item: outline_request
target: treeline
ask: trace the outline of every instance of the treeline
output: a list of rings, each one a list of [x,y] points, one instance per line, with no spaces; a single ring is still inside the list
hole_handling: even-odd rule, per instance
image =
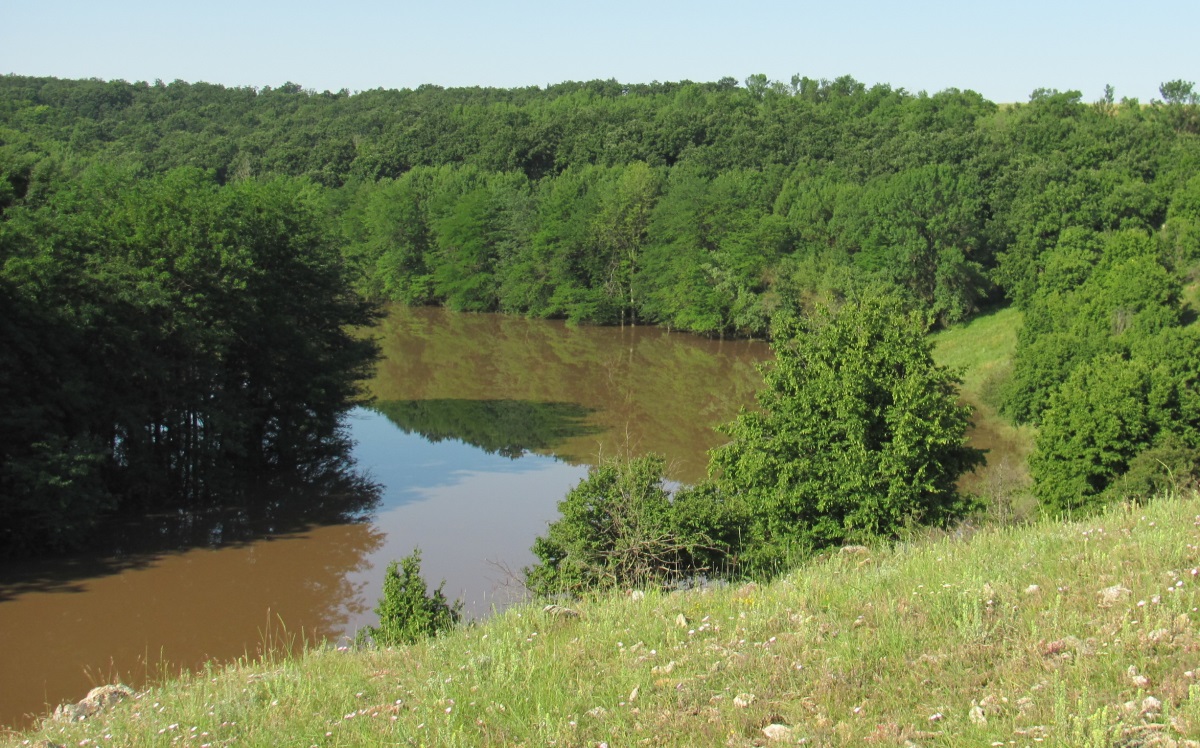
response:
[[[332,247],[328,264],[365,299],[497,311],[596,323],[654,323],[711,335],[765,335],[775,317],[880,292],[899,297],[934,326],[962,320],[989,304],[1011,302],[1024,309],[1026,322],[1011,380],[1002,389],[1003,408],[1013,419],[1042,425],[1033,471],[1045,505],[1066,510],[1106,495],[1132,469],[1158,481],[1155,465],[1192,473],[1200,441],[1195,400],[1194,314],[1184,302],[1200,263],[1200,106],[1191,83],[1171,80],[1148,105],[1113,95],[1086,103],[1078,92],[1035,91],[1028,103],[1000,107],[967,90],[917,94],[851,79],[771,81],[759,74],[744,81],[631,85],[600,81],[524,89],[451,89],[318,93],[294,85],[257,89],[200,84],[73,81],[7,76],[0,79],[0,201],[4,209],[5,303],[44,312],[20,258],[59,241],[58,200],[94,201],[100,224],[126,188],[155,202],[167,222],[195,190],[165,191],[172,180],[199,180],[211,194],[232,196],[275,186],[295,193],[312,246]],[[91,330],[88,298],[117,299],[104,276],[121,265],[106,254],[117,233],[94,232],[68,261],[95,274],[47,280],[78,330]],[[165,278],[155,256],[164,242],[192,243],[184,227],[178,234],[132,231],[143,248],[130,265]],[[241,212],[221,210],[212,231],[242,231]],[[95,183],[104,169],[132,176],[125,189]],[[281,242],[292,235],[282,219],[271,224]],[[135,307],[148,299],[134,283]]]

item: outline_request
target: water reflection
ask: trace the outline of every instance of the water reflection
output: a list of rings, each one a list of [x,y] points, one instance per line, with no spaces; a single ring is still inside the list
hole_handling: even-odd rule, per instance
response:
[[[368,566],[370,557],[383,545],[384,533],[367,523],[320,526],[242,544],[141,556],[118,575],[104,558],[98,561],[91,577],[81,576],[90,569],[85,562],[68,563],[67,569],[43,564],[31,578],[73,577],[68,588],[75,594],[63,594],[63,585],[21,584],[21,574],[5,574],[10,601],[0,605],[0,627],[7,651],[0,660],[0,721],[6,723],[64,700],[78,698],[96,683],[118,678],[135,685],[162,671],[197,667],[209,658],[223,662],[257,650],[265,640],[278,640],[285,630],[311,641],[338,636],[368,611],[372,591],[352,575]]]
[[[349,461],[325,457],[307,470],[267,473],[236,488],[218,505],[181,506],[141,516],[114,518],[102,530],[92,553],[68,558],[7,563],[0,568],[0,631],[7,648],[0,660],[0,724],[11,724],[64,700],[78,698],[94,684],[118,679],[137,685],[150,675],[199,666],[209,658],[223,662],[253,651],[266,640],[280,640],[287,628],[309,642],[339,635],[368,610],[366,591],[351,575],[369,564],[368,558],[383,544],[383,532],[366,521],[380,504],[380,486],[364,478]]]
[[[387,563],[421,547],[425,577],[433,584],[445,578],[447,595],[463,598],[469,615],[483,615],[513,598],[510,576],[532,561],[531,543],[557,515],[557,503],[599,456],[652,451],[666,455],[673,479],[690,482],[703,476],[707,451],[722,439],[711,429],[751,403],[760,378],[753,364],[770,356],[764,343],[710,341],[651,328],[583,328],[490,315],[458,315],[435,309],[395,309],[378,328],[384,356],[369,387],[377,399],[375,410],[355,409],[345,423],[364,479],[347,472],[249,486],[219,508],[178,510],[148,516],[111,531],[109,549],[86,558],[0,568],[0,635],[8,647],[0,662],[0,724],[13,724],[24,714],[83,695],[92,684],[119,676],[136,685],[162,661],[191,668],[210,658],[223,662],[255,650],[284,626],[310,640],[348,636],[371,622]]]
[[[383,357],[368,387],[380,402],[425,402],[450,400],[484,402],[569,403],[588,411],[579,424],[588,430],[565,434],[557,443],[533,450],[576,463],[594,464],[600,456],[652,452],[667,456],[671,478],[693,483],[705,475],[708,450],[723,441],[712,427],[732,419],[741,407],[751,405],[762,378],[754,365],[771,357],[767,344],[756,341],[714,341],[651,327],[573,328],[557,321],[534,321],[491,314],[457,314],[434,308],[394,308],[377,328]],[[468,438],[465,430],[453,436]]]
[[[351,429],[359,439],[358,460],[385,487],[380,508],[372,523],[387,536],[382,546],[371,556],[369,565],[355,572],[351,577],[373,591],[372,607],[381,587],[387,562],[408,555],[416,546],[422,549],[422,572],[432,586],[445,579],[447,597],[463,599],[467,616],[481,616],[521,595],[511,576],[534,560],[530,550],[533,540],[557,514],[557,503],[586,473],[586,466],[569,464],[546,456],[530,454],[515,460],[454,439],[431,444],[416,433],[405,433],[377,414],[362,409],[352,414]],[[370,610],[351,621],[354,629],[376,622]]]
[[[417,433],[434,444],[450,438],[459,440],[488,452],[515,459],[530,451],[551,449],[569,438],[598,433],[598,428],[583,421],[592,410],[574,403],[534,402],[511,400],[432,399],[431,400],[377,401],[371,407],[407,433]]]

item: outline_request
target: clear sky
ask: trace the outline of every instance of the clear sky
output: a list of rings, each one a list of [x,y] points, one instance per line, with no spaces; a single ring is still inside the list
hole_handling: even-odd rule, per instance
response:
[[[1079,89],[1087,102],[1101,98],[1105,84],[1113,84],[1119,97],[1158,98],[1158,84],[1176,78],[1200,82],[1200,0],[946,2],[939,0],[810,2],[803,0],[716,2],[709,0],[607,0],[410,1],[208,0],[201,2],[0,0],[0,73],[75,78],[206,81],[228,85],[275,86],[290,81],[315,90],[402,88],[431,83],[446,86],[542,86],[567,80],[616,79],[625,82],[738,79],[757,73],[788,82],[794,72],[815,78],[851,75],[860,81],[931,93],[949,87],[972,89],[997,102],[1025,101],[1035,88]]]

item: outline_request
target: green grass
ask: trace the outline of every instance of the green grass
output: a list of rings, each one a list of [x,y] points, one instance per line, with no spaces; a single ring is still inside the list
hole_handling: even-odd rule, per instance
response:
[[[978,398],[992,380],[1005,376],[1016,348],[1018,331],[1021,321],[1021,313],[1014,307],[1009,307],[971,319],[968,323],[935,333],[932,337],[934,345],[934,355],[938,363],[963,372],[963,388],[965,392]]]
[[[1030,492],[1031,481],[1027,467],[1027,459],[1033,447],[1034,431],[1030,426],[1014,426],[998,412],[1003,387],[1011,373],[1021,315],[1015,308],[1010,307],[975,318],[965,325],[938,332],[933,337],[935,361],[960,371],[963,377],[962,400],[974,408],[973,425],[968,435],[972,445],[987,450],[987,464],[962,480],[960,488],[981,495],[987,502],[992,519],[1003,521],[1024,520],[1036,514],[1036,503]]]
[[[47,740],[60,745],[185,746],[259,745],[592,746],[748,746],[765,744],[764,726],[781,723],[810,745],[1148,745],[1152,737],[1200,739],[1200,634],[1200,496],[1193,494],[1139,506],[1121,506],[1088,521],[988,527],[975,533],[925,535],[894,546],[828,554],[771,585],[593,599],[575,604],[579,618],[552,616],[535,607],[518,608],[426,643],[384,651],[325,649],[240,662],[164,683],[85,722],[50,723],[30,732],[0,738],[5,746]]]
[[[1185,286],[1183,290],[1183,305],[1186,312],[1195,317],[1192,324],[1200,323],[1200,283],[1192,283]]]

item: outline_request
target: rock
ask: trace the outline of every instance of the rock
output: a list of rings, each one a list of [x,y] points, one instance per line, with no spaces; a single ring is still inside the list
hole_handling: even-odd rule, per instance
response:
[[[682,613],[677,615],[675,621],[676,625],[685,628],[689,626],[689,621],[687,617]]]
[[[635,686],[631,692],[628,698],[628,702],[634,702],[637,698],[640,692],[640,686]]]
[[[1099,605],[1102,607],[1110,607],[1131,594],[1131,590],[1118,584],[1101,590],[1097,593],[1100,597]]]
[[[1030,584],[1025,588],[1024,593],[1027,595],[1031,595],[1036,593],[1040,591],[1040,586],[1036,584]]]
[[[969,712],[969,719],[972,724],[979,725],[986,725],[988,721],[983,709],[977,705],[973,705]]]
[[[733,700],[734,706],[740,708],[747,708],[756,700],[756,696],[751,693],[739,693]]]
[[[866,554],[869,553],[869,549],[865,546],[861,545],[847,545],[840,548],[840,553],[850,555]]]
[[[1154,630],[1147,634],[1147,640],[1153,643],[1161,643],[1170,639],[1171,635],[1170,629],[1160,628]]]
[[[1158,699],[1152,696],[1146,696],[1141,703],[1141,714],[1145,717],[1150,717],[1157,716],[1162,711],[1162,702]]]
[[[580,614],[578,611],[554,604],[550,604],[543,607],[543,612],[556,617],[569,618],[579,618]]]
[[[997,714],[1001,712],[1003,708],[1001,700],[993,694],[988,694],[978,702],[978,706],[984,711],[985,715],[990,713]]]
[[[762,729],[762,733],[771,741],[777,741],[790,740],[792,737],[792,731],[790,727],[782,724],[771,724]]]
[[[630,593],[630,598],[635,601],[639,601],[644,600],[645,596],[645,592],[641,590],[635,590]]]
[[[664,665],[652,667],[652,674],[668,675],[676,668],[676,662],[672,660],[668,663]]]
[[[942,713],[938,712],[931,715],[927,720],[932,723],[943,721],[945,717]]]
[[[63,704],[56,709],[52,717],[53,721],[75,721],[85,719],[107,709],[125,699],[134,696],[135,692],[127,686],[120,684],[111,684],[94,688],[80,701],[74,704]]]

